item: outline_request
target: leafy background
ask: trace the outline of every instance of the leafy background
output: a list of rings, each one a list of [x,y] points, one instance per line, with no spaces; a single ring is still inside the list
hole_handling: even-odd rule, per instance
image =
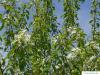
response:
[[[0,0],[0,53],[0,75],[36,75],[34,74],[41,75],[81,75],[82,70],[83,71],[96,71],[100,70],[100,1],[98,0]]]

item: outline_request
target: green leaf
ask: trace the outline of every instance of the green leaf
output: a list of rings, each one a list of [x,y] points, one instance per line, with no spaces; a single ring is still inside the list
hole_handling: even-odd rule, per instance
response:
[[[0,27],[0,30],[2,30],[4,26],[3,23]]]
[[[0,14],[0,20],[2,20],[2,14]]]

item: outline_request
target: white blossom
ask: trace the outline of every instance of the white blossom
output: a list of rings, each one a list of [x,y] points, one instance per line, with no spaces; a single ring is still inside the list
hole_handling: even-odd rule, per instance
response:
[[[70,32],[72,33],[70,34],[75,34],[77,32],[77,28],[73,27],[69,27],[68,30]]]
[[[71,34],[75,34],[76,32],[76,30],[72,30]]]
[[[91,56],[93,57],[90,57],[89,61],[91,61],[97,57],[95,56]]]
[[[68,53],[67,58],[70,59],[74,59],[76,56],[77,55],[73,52],[69,52],[71,53]]]
[[[94,47],[96,49],[100,51],[100,47],[99,44],[95,44]]]
[[[57,65],[54,67],[57,69],[59,69],[59,66]]]
[[[70,27],[68,29],[69,32],[73,30],[72,29],[74,28]]]
[[[84,45],[87,46],[91,46],[95,49],[100,50],[99,44],[94,41],[89,41],[91,42],[88,42]]]
[[[76,53],[81,51],[81,49],[77,47],[76,48],[72,48],[72,50],[70,51],[76,52]]]
[[[25,33],[24,37],[25,35],[25,40],[27,43],[30,39],[31,35],[29,33]]]
[[[23,40],[26,44],[29,40],[30,42],[30,37],[32,36],[28,33],[26,29],[23,29],[20,31],[19,32],[16,36],[15,34],[15,41],[14,39],[13,43],[18,42],[19,46]]]
[[[59,64],[54,66],[56,67],[54,68],[59,69],[61,65]]]
[[[76,48],[72,48],[71,52],[69,53],[68,53],[67,57],[68,59],[72,59],[76,58],[76,56],[80,53],[81,49],[77,47]]]

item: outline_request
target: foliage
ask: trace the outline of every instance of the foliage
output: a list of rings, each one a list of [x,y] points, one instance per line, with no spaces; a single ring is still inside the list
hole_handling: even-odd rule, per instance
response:
[[[91,34],[92,34],[88,41],[86,38],[87,36],[86,34],[81,27],[78,22],[78,10],[80,10],[80,5],[86,0],[58,0],[59,2],[63,1],[63,7],[62,9],[64,10],[63,19],[64,23],[61,29],[59,29],[59,24],[57,21],[57,17],[55,14],[56,9],[54,4],[54,0],[30,0],[23,2],[25,1],[19,0],[0,0],[0,5],[5,11],[2,13],[0,13],[0,20],[1,24],[0,27],[0,31],[3,32],[0,37],[0,43],[4,46],[0,46],[0,50],[7,53],[4,57],[1,53],[0,55],[0,75],[36,75],[34,74],[41,75],[81,75],[82,70],[83,71],[96,71],[100,70],[100,19],[100,1],[98,0],[91,0],[91,12],[90,10],[91,18],[90,22],[91,28]]]

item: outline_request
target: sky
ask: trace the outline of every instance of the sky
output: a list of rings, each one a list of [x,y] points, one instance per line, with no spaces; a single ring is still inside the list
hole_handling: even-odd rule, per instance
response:
[[[91,0],[86,0],[85,3],[81,4],[81,10],[80,8],[78,16],[79,18],[79,22],[81,26],[88,35],[89,36],[90,36],[91,26],[89,23],[89,22],[91,19],[90,13],[91,7]]]
[[[89,37],[90,36],[91,26],[89,25],[89,21],[91,18],[89,13],[90,13],[91,4],[91,0],[86,0],[85,2],[80,5],[80,10],[78,12],[78,16],[79,20],[78,21],[81,27],[86,33]],[[63,6],[62,7],[63,3],[58,3],[55,1],[54,0],[54,4],[56,8],[57,9],[56,14],[58,18],[57,20],[62,26],[63,24],[63,20],[61,16],[63,15],[63,8],[62,10]],[[60,27],[61,29],[61,26]]]
[[[89,15],[91,5],[90,4],[91,0],[87,0],[82,4],[81,5],[79,12],[78,10],[78,15],[79,21],[78,21],[82,29],[86,32],[87,36],[90,36],[90,28],[91,28],[89,24],[89,20],[91,19],[90,14]],[[54,0],[53,3],[55,7],[57,10],[56,9],[55,14],[58,18],[57,21],[59,21],[57,22],[61,24],[60,25],[59,27],[60,29],[63,24],[63,20],[62,18],[63,12],[63,5],[62,7],[63,3],[61,2],[58,3],[57,0]],[[0,5],[0,13],[3,13],[4,11],[4,10]],[[5,56],[5,53],[3,53],[3,56]],[[1,32],[0,32],[1,35],[3,33]],[[31,17],[30,21],[32,19]],[[26,1],[28,0],[23,0]],[[1,21],[0,24],[1,26]]]

